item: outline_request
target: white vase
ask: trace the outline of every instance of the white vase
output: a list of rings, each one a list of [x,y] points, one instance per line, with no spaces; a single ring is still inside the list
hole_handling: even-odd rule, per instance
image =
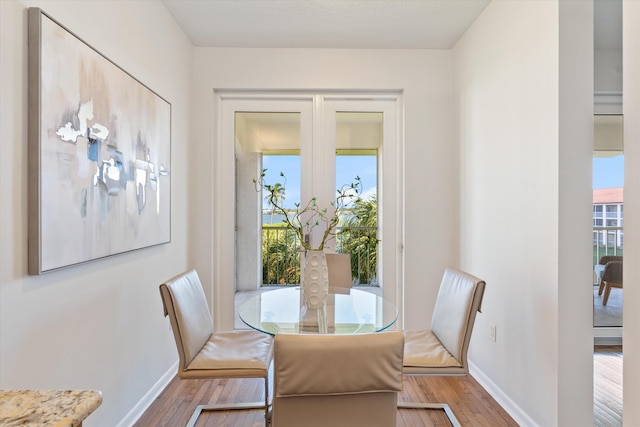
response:
[[[322,250],[309,250],[301,254],[301,285],[300,289],[302,298],[302,302],[307,309],[312,309],[316,310],[324,308],[328,293],[328,271],[325,254]]]

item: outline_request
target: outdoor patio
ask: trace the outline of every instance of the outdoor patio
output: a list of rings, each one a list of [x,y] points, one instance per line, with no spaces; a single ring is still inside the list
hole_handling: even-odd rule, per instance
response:
[[[622,327],[623,291],[625,290],[617,288],[613,288],[606,306],[602,305],[603,295],[598,296],[598,286],[594,286],[593,289],[594,300],[593,311],[594,327]]]

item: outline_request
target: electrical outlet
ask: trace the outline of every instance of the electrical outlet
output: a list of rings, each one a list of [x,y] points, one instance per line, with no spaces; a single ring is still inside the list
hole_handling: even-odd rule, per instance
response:
[[[493,323],[491,323],[490,326],[490,337],[491,341],[496,342],[496,325]]]

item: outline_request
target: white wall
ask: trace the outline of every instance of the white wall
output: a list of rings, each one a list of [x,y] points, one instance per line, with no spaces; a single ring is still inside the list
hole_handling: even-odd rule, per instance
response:
[[[594,79],[594,5],[590,2],[559,2],[559,148],[558,271],[558,412],[557,425],[590,425],[593,421],[593,320],[592,203],[592,170],[594,139],[594,97],[593,93]]]
[[[628,262],[624,264],[624,282],[632,285],[640,283],[640,265],[637,261],[640,257],[640,166],[640,104],[640,33],[640,3],[634,0],[623,0],[623,54],[624,104],[625,184],[624,202],[625,216],[625,258]],[[623,339],[624,361],[623,395],[624,405],[623,422],[625,426],[640,426],[640,370],[640,309],[640,287],[636,285],[624,287]]]
[[[261,49],[196,48],[195,58],[194,127],[201,142],[194,154],[198,175],[196,193],[208,195],[215,191],[216,168],[221,168],[222,186],[233,181],[233,165],[226,160],[221,164],[216,163],[216,134],[213,89],[400,89],[404,91],[406,213],[405,218],[405,312],[410,313],[405,326],[417,327],[428,325],[438,284],[445,266],[457,264],[457,248],[454,242],[456,219],[455,183],[457,172],[452,138],[451,53],[447,51],[390,50]],[[217,238],[212,226],[215,209],[208,203],[203,203],[194,215],[194,234],[195,264],[208,284],[215,275],[211,260],[216,258],[213,243]],[[231,319],[228,297],[220,289],[232,290],[233,283],[215,283],[216,288],[208,291],[218,315],[226,310],[225,318]],[[228,218],[233,218],[233,203],[218,207],[230,212]],[[218,316],[218,324],[225,324]]]
[[[590,156],[592,145],[593,38],[587,23],[592,21],[588,2],[574,2],[575,10],[566,14],[556,1],[491,2],[455,47],[460,148],[461,266],[488,281],[482,314],[477,318],[470,353],[477,374],[522,425],[555,426],[592,425],[592,352],[590,282]],[[497,341],[489,341],[490,323],[497,325]]]
[[[1,0],[0,5],[0,89],[0,127],[2,134],[2,154],[0,158],[0,252],[0,389],[50,388],[69,389],[100,389],[103,394],[103,405],[86,420],[85,426],[113,427],[123,420],[123,425],[130,425],[131,419],[125,420],[132,408],[176,362],[177,356],[167,321],[163,316],[158,286],[164,280],[187,268],[188,253],[187,226],[189,199],[187,175],[190,139],[191,80],[193,49],[189,41],[160,2],[152,1],[29,1]],[[40,276],[27,276],[27,8],[38,6],[170,102],[173,108],[172,127],[172,243],[125,254]]]
[[[597,94],[599,92],[612,93],[622,93],[622,69],[623,63],[621,50],[601,50],[594,50],[594,90]]]
[[[594,110],[594,114],[622,114],[622,50],[594,50],[594,93],[595,91]]]

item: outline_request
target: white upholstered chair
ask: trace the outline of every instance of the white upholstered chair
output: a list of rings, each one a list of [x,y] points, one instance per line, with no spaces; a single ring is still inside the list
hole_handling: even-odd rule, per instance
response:
[[[271,417],[272,427],[351,427],[356,426],[379,427],[392,427],[396,425],[397,393],[402,390],[402,364],[404,339],[402,332],[384,332],[375,334],[350,335],[280,334],[275,335],[274,354],[274,391]]]
[[[268,374],[273,355],[273,340],[271,336],[254,331],[240,331],[214,332],[212,320],[203,289],[196,271],[192,270],[175,277],[160,285],[160,291],[163,303],[165,316],[169,316],[179,356],[178,377],[183,379],[246,378],[263,378],[265,386],[265,402],[241,402],[229,404],[209,405],[198,405],[187,425],[189,427],[194,426],[201,412],[206,411],[238,409],[265,409],[265,426],[268,422],[269,391]]]
[[[415,376],[427,375],[432,376],[466,375],[468,371],[467,353],[476,315],[480,310],[485,287],[484,281],[465,272],[452,268],[447,268],[444,273],[436,300],[431,323],[431,329],[415,330],[405,330],[404,367],[404,375]],[[448,404],[440,403],[431,403],[399,402],[399,408],[443,409],[453,426],[460,425]]]

